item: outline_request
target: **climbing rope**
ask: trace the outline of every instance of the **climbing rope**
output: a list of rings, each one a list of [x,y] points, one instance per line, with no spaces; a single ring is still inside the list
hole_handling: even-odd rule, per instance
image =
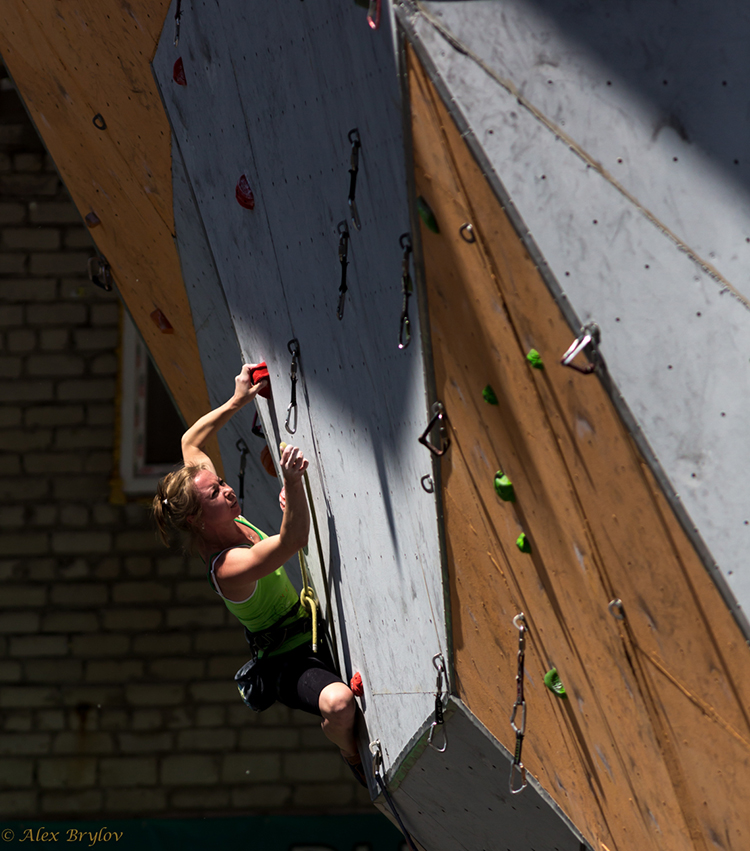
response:
[[[410,322],[408,310],[409,299],[413,292],[413,285],[409,270],[409,258],[412,251],[412,245],[409,233],[403,233],[400,238],[400,244],[403,251],[402,266],[402,293],[403,297],[400,327],[398,348],[403,349],[407,347],[411,341]]]
[[[339,298],[337,310],[337,316],[339,320],[343,320],[346,293],[348,288],[347,283],[348,250],[349,234],[347,223],[344,220],[338,223],[338,232],[340,236],[338,250],[339,261],[341,265],[341,279],[339,291]]]
[[[303,587],[300,593],[300,603],[306,610],[310,612],[312,620],[312,648],[314,653],[317,653],[317,614],[319,607],[319,603],[309,579],[309,574],[304,549],[300,549],[298,552]],[[310,493],[309,482],[306,470],[304,476],[305,483],[308,494]],[[279,448],[282,453],[288,444],[281,442]],[[315,527],[317,538],[317,521]]]
[[[516,736],[516,743],[509,781],[510,793],[515,794],[520,792],[527,786],[526,773],[521,757],[526,723],[526,704],[524,696],[524,664],[526,632],[525,614],[521,613],[514,617],[513,624],[519,630],[518,661],[516,680],[517,693],[510,717],[510,722]],[[515,721],[519,707],[521,711],[521,718],[520,727]],[[517,777],[520,778],[520,785],[513,785]]]
[[[288,350],[292,356],[290,375],[291,383],[291,400],[287,409],[287,413],[285,421],[285,429],[290,435],[294,435],[297,429],[297,407],[296,394],[297,372],[298,360],[300,352],[298,339],[294,338],[288,342]],[[290,425],[290,421],[293,413],[294,417],[294,424],[292,428]]]
[[[370,743],[369,748],[373,758],[373,773],[378,786],[383,794],[387,804],[398,824],[405,838],[410,851],[417,851],[411,836],[404,824],[381,776],[380,771],[382,764],[382,751],[379,739]]]

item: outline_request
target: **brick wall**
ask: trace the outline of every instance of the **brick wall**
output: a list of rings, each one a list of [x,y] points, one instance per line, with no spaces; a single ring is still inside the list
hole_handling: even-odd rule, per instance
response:
[[[119,310],[117,299],[90,284],[84,270],[92,249],[89,236],[0,65],[0,573],[2,605],[0,617],[0,815],[45,817],[152,816],[163,814],[357,811],[370,809],[368,795],[353,783],[335,748],[324,737],[315,718],[277,706],[259,716],[244,708],[233,682],[234,672],[247,658],[241,629],[209,590],[200,563],[165,551],[156,541],[144,503],[109,504],[118,364]]]

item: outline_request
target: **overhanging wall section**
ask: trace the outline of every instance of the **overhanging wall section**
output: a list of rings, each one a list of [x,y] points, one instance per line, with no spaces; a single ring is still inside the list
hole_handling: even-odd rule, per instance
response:
[[[423,490],[419,480],[431,471],[430,455],[416,440],[426,424],[427,410],[416,307],[412,312],[413,343],[405,351],[397,348],[401,303],[401,234],[409,229],[397,83],[390,36],[385,21],[377,33],[368,28],[363,10],[354,4],[286,2],[272,5],[248,2],[183,4],[180,44],[174,48],[172,26],[166,26],[154,62],[154,70],[197,202],[244,361],[267,361],[274,395],[259,405],[271,448],[281,439],[300,445],[312,461],[310,477],[332,604],[344,674],[361,671],[365,686],[364,708],[368,739],[381,738],[389,766],[434,708],[434,654],[446,651],[442,584],[434,497]],[[298,430],[292,439],[283,428],[291,393],[289,340],[299,342]],[[353,226],[347,201],[351,147],[348,134],[357,127],[361,140],[356,198],[362,231]],[[347,283],[343,320],[337,318],[341,269],[338,253],[341,221],[349,227]],[[235,189],[243,174],[254,196],[254,210],[238,204]],[[309,553],[320,599],[327,598],[313,540]],[[181,57],[187,86],[175,85],[172,68]]]

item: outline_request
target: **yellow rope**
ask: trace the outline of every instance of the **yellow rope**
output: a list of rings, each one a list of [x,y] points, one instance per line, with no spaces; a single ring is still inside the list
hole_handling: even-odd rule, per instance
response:
[[[300,602],[303,607],[311,613],[312,621],[312,651],[317,654],[317,613],[319,605],[315,592],[310,582],[304,550],[300,549],[298,553],[303,586],[300,596]],[[310,488],[307,473],[305,470],[304,474],[305,484],[309,494]],[[280,442],[280,452],[283,452],[287,445],[285,442]]]

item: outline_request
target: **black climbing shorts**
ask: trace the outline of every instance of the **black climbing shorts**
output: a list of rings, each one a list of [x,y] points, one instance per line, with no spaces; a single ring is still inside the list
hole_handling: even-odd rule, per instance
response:
[[[332,658],[325,642],[321,642],[318,647],[318,653],[314,654],[309,643],[275,657],[270,657],[264,660],[264,664],[268,666],[269,680],[275,680],[277,692],[277,700],[288,707],[321,716],[318,705],[320,693],[330,684],[343,682],[335,672]]]

